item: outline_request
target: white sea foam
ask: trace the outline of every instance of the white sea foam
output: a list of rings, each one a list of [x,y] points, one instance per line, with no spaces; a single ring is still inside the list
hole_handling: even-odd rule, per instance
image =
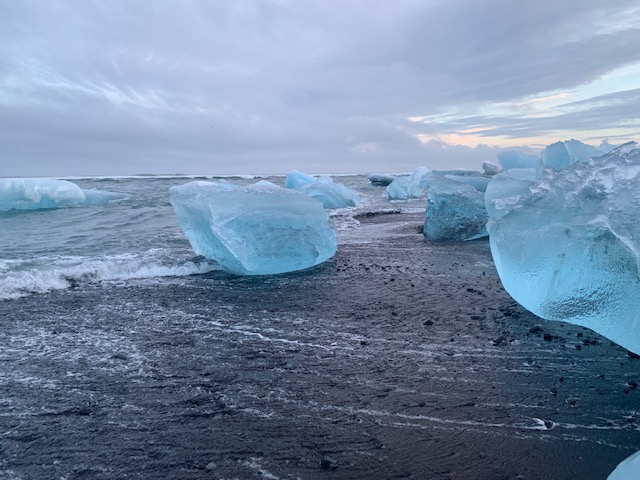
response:
[[[25,296],[70,288],[76,286],[107,281],[115,281],[200,274],[218,269],[217,265],[209,262],[195,262],[191,260],[170,263],[165,252],[160,249],[155,249],[139,254],[125,254],[91,258],[72,256],[46,257],[29,260],[0,260],[0,300],[9,300]]]

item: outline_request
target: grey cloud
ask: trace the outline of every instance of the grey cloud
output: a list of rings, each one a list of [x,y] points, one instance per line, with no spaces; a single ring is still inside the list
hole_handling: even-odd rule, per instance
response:
[[[599,1],[512,2],[507,0],[441,2],[409,1],[404,2],[222,1],[26,1],[0,4],[0,141],[5,148],[0,160],[0,174],[46,175],[138,173],[142,171],[231,173],[234,167],[277,172],[292,168],[325,171],[408,170],[414,165],[456,166],[455,153],[465,165],[492,153],[421,144],[415,139],[416,128],[405,120],[412,115],[431,114],[481,102],[506,100],[585,83],[613,69],[640,60],[638,23],[615,31],[619,19],[638,14],[635,1],[609,2],[606,7]],[[542,120],[529,123],[523,119],[510,131],[543,131],[547,127]],[[561,126],[594,125],[573,112],[565,112]],[[591,107],[610,116],[632,114],[608,105]],[[472,118],[461,118],[455,125],[467,125]]]

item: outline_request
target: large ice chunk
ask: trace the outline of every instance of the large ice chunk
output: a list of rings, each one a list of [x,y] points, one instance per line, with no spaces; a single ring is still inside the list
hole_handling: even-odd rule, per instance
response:
[[[21,210],[51,209],[77,205],[85,201],[85,194],[79,186],[69,181],[39,178],[5,178],[0,180],[0,211]]]
[[[625,459],[621,462],[607,478],[607,480],[637,480],[640,476],[640,450]]]
[[[418,198],[422,196],[426,187],[428,170],[427,167],[421,166],[415,169],[410,176],[404,176],[396,177],[386,189],[387,195],[390,200],[407,200],[411,198]]]
[[[287,174],[285,181],[286,188],[297,190],[319,201],[323,204],[324,208],[333,209],[357,206],[359,203],[359,194],[354,190],[342,184],[334,182],[330,176],[323,175],[318,178],[296,171]]]
[[[603,152],[591,146],[575,140],[568,140],[570,141],[557,142],[546,147],[542,153],[538,162],[537,168],[539,177],[542,173],[542,170],[546,168],[552,168],[556,170],[564,169],[577,162],[585,162],[592,158],[602,156]]]
[[[487,235],[485,227],[487,220],[487,215],[484,204],[484,194],[468,184],[457,181],[430,171],[427,177],[427,203],[425,216],[424,235],[425,240],[446,241],[456,241],[476,239]]]
[[[282,188],[268,182],[262,181],[253,185],[242,187],[224,183],[194,182],[170,188],[171,200],[180,225],[196,253],[217,261],[225,270],[242,275],[255,275],[274,274],[304,269],[321,263],[332,257],[336,251],[336,230],[329,222],[327,213],[319,202],[297,191]]]
[[[514,150],[505,150],[498,153],[497,156],[500,164],[504,170],[514,169],[521,169],[536,168],[539,157],[534,155],[530,155]]]
[[[542,318],[565,321],[590,328],[640,355],[640,150],[633,141],[602,157],[585,162],[577,162],[560,171],[546,168],[540,181],[529,186],[506,185],[503,189],[513,189],[514,195],[504,194],[494,195],[491,183],[487,193],[502,202],[492,214],[488,226],[492,254],[503,284],[512,297],[526,308]]]
[[[372,185],[381,186],[387,186],[391,184],[395,178],[393,175],[377,173],[373,173],[368,175],[368,179]]]

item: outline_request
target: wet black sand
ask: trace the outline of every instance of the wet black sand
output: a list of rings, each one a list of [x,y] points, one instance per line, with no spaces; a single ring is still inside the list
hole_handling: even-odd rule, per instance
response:
[[[640,448],[640,361],[606,339],[580,327],[539,320],[516,305],[503,290],[493,266],[486,241],[457,244],[428,244],[419,235],[419,217],[407,221],[407,215],[362,218],[363,229],[380,233],[379,241],[365,245],[354,240],[342,246],[333,260],[308,272],[265,278],[240,278],[218,273],[203,276],[84,287],[0,303],[0,478],[19,479],[211,478],[216,479],[289,478],[604,479],[621,460]]]

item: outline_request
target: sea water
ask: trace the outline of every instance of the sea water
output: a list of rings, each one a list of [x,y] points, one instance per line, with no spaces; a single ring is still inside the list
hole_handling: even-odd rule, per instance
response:
[[[85,189],[96,189],[126,194],[126,199],[105,205],[0,213],[0,301],[29,295],[99,283],[105,285],[111,282],[131,282],[136,280],[201,274],[220,268],[216,263],[196,255],[179,226],[169,200],[169,188],[195,180],[221,180],[219,176],[133,176],[124,177],[63,178]],[[411,212],[425,210],[424,198],[405,202],[392,202],[386,199],[384,187],[373,187],[365,175],[340,175],[334,179],[358,191],[362,200],[359,207],[330,210],[332,220],[342,234],[339,241],[349,241],[349,230],[361,241],[367,236],[355,232],[359,225],[358,215],[395,210]],[[239,185],[249,185],[260,178],[252,176],[234,176],[223,179]],[[265,177],[260,177],[284,187],[284,176]]]

